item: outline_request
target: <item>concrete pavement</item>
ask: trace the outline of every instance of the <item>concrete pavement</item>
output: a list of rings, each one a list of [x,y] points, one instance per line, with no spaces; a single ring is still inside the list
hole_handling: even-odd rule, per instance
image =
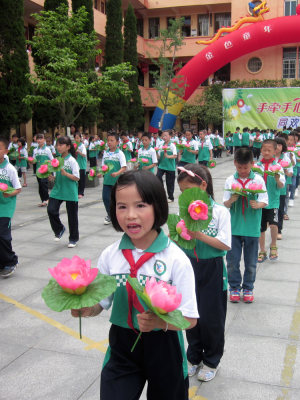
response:
[[[48,219],[46,209],[37,207],[39,200],[36,180],[29,171],[29,184],[18,197],[16,212],[12,223],[13,246],[19,257],[19,267],[12,277],[0,280],[0,400],[78,400],[99,400],[99,378],[105,350],[108,342],[109,320],[110,313],[105,311],[98,317],[83,320],[83,342],[78,339],[78,320],[72,318],[68,312],[57,313],[47,308],[41,297],[41,291],[50,278],[47,268],[55,266],[63,257],[71,257],[76,254],[81,257],[91,259],[94,267],[102,250],[122,235],[109,226],[103,226],[105,212],[101,197],[101,187],[86,189],[86,196],[80,200],[79,217],[80,241],[76,249],[67,249],[68,232],[59,243],[55,243]],[[299,244],[300,220],[300,198],[297,198],[294,207],[289,210],[290,221],[285,221],[282,241],[278,242],[279,248],[279,260],[274,262],[267,261],[259,265],[255,290],[255,302],[251,304],[228,304],[225,352],[217,376],[213,381],[201,384],[195,377],[190,380],[190,399],[233,400],[242,398],[248,400],[283,399],[300,400],[300,248]],[[231,157],[222,159],[212,171],[216,201],[222,202],[224,179],[234,171]],[[171,205],[171,212],[177,212],[177,202]],[[66,213],[62,213],[62,221],[67,224]],[[176,184],[176,198],[180,194]]]

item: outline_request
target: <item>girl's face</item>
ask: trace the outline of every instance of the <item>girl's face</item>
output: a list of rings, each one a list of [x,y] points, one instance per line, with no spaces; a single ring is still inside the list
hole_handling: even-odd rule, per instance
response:
[[[282,144],[278,144],[277,142],[276,153],[275,152],[276,156],[280,156],[282,152]]]
[[[189,131],[188,130],[185,134],[186,139],[189,141],[193,140],[192,139],[192,133]]]
[[[142,143],[145,148],[148,148],[149,147],[151,142],[150,140],[147,136],[143,136],[142,139]]]
[[[107,144],[110,150],[111,150],[115,151],[117,147],[118,143],[118,142],[115,137],[116,136],[108,136],[107,139]]]
[[[202,190],[206,191],[207,185],[207,184],[204,180],[199,186],[197,183],[193,183],[191,182],[187,179],[184,179],[180,181],[179,184],[180,191],[183,192],[188,189],[198,187],[196,188],[200,188]]]
[[[67,155],[68,154],[70,149],[70,145],[57,143],[57,145],[56,145],[58,153],[62,155],[63,157]]]
[[[135,247],[143,250],[148,248],[157,236],[157,232],[152,228],[155,220],[154,206],[143,202],[135,184],[123,187],[118,187],[116,191],[116,217],[121,228],[131,239]]]
[[[75,141],[77,142],[81,142],[81,137],[79,135],[75,135]]]

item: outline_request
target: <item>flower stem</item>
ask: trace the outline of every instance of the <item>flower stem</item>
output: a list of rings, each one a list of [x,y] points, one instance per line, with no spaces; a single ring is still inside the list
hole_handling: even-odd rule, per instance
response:
[[[132,348],[131,347],[131,352],[133,352],[137,344],[137,343],[141,336],[142,332],[140,332]]]
[[[81,320],[81,310],[79,310],[79,331],[80,339],[82,339],[82,335]]]

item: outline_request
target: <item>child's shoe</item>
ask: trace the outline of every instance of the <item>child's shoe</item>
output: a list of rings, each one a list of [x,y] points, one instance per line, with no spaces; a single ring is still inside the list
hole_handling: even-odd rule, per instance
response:
[[[62,237],[65,231],[65,227],[63,225],[63,228],[61,232],[57,235],[55,235],[54,240],[55,241],[57,242],[60,241],[60,240]]]
[[[257,262],[260,263],[261,263],[268,259],[267,254],[268,253],[260,251],[258,255],[258,257]]]
[[[240,290],[238,289],[230,289],[230,302],[237,303],[240,301]]]
[[[294,196],[297,197],[298,197],[298,187],[295,191],[295,192]]]
[[[0,269],[0,276],[2,276],[4,278],[11,276],[15,271],[17,267],[17,265],[13,265],[15,266],[5,266],[5,267]]]
[[[111,224],[111,220],[109,216],[106,216],[104,219],[104,225],[108,225]]]
[[[293,199],[289,199],[288,207],[289,205],[289,207],[293,207],[294,205],[294,200]]]
[[[70,241],[67,247],[70,248],[75,248],[77,246],[77,242],[71,241]]]
[[[254,301],[254,297],[253,292],[254,291],[245,289],[243,291],[243,301],[246,303],[252,303]]]
[[[199,371],[197,377],[198,380],[201,381],[207,382],[211,380],[215,377],[217,370],[217,368],[213,368],[209,367],[204,364],[203,364],[202,368]]]
[[[197,371],[199,368],[201,364],[197,364],[199,365],[189,365],[188,370],[188,375],[189,377],[193,377],[197,372]]]
[[[269,259],[270,261],[274,261],[278,259],[278,250],[277,246],[271,246],[270,248]]]

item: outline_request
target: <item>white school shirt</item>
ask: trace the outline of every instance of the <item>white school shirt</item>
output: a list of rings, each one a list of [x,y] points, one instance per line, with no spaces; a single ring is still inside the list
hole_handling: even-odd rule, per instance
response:
[[[173,136],[175,137],[171,137],[170,140],[171,143],[175,143],[179,144],[179,140],[178,136]]]
[[[192,139],[192,140],[188,142],[186,138],[185,137],[183,138],[181,143],[184,144],[190,143],[189,144],[194,148],[192,149],[196,151],[197,150],[198,152],[199,143],[194,139]]]
[[[249,188],[249,184],[253,184],[253,183],[262,185],[262,190],[264,190],[267,192],[263,193],[258,193],[257,202],[262,202],[268,205],[268,196],[266,186],[263,177],[256,173],[254,173],[254,178],[249,181],[245,186],[245,188]],[[232,194],[230,191],[226,190],[227,189],[231,189],[233,183],[235,183],[239,184],[239,183],[235,178],[233,174],[226,179],[225,184],[223,196],[223,202],[227,201],[231,198]],[[244,182],[249,178],[240,178],[242,182]]]
[[[137,280],[145,287],[146,280],[152,277],[162,281],[170,283],[177,288],[177,292],[182,294],[182,300],[179,309],[185,317],[192,318],[199,318],[196,299],[194,273],[190,262],[188,258],[178,246],[168,239],[168,246],[156,254],[141,266],[137,273]],[[116,277],[118,288],[122,285],[126,285],[127,277],[130,273],[130,265],[123,255],[119,247],[121,240],[118,241],[107,247],[102,253],[99,259],[97,266],[101,274],[111,275]],[[104,309],[108,310],[112,304],[114,295],[113,294],[99,303]],[[135,263],[145,252],[139,249],[133,249],[132,252]]]
[[[278,160],[280,159],[277,157],[275,157],[276,162],[278,163],[280,161],[285,161],[289,163],[290,164],[292,163],[292,159],[291,161],[289,154],[293,154],[291,153],[284,153],[282,160]],[[283,170],[289,173],[293,173],[293,166],[290,167],[286,169]]]
[[[120,150],[124,151],[122,147],[123,143],[124,144],[126,144],[128,148],[128,150],[126,151],[133,152],[133,145],[131,141],[130,141],[128,137],[128,141],[125,143],[121,140],[120,141],[120,147],[119,145]]]
[[[142,148],[141,147],[138,151],[138,158],[149,157],[153,158],[152,159],[152,164],[157,164],[158,160],[157,159],[157,154],[153,147],[150,146],[148,149]]]

